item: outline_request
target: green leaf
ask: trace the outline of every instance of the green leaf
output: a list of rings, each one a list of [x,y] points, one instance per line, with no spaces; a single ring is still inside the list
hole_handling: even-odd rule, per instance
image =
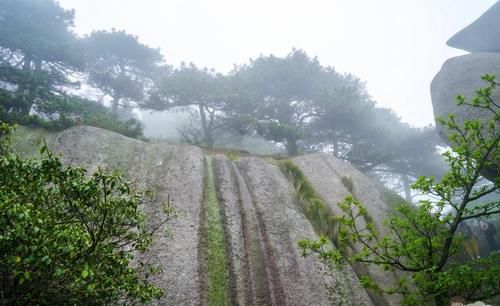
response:
[[[89,273],[87,270],[83,270],[81,273],[81,277],[84,279],[86,279],[88,277]]]

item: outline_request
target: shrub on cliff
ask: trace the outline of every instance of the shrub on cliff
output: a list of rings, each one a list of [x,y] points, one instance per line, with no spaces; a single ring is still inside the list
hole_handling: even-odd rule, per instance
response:
[[[137,255],[148,250],[152,242],[152,231],[160,227],[168,218],[152,230],[139,206],[147,203],[149,198],[146,194],[133,191],[128,183],[124,182],[119,174],[106,174],[100,170],[89,176],[83,168],[62,165],[60,159],[42,146],[40,159],[22,159],[11,152],[8,136],[10,127],[0,122],[0,305],[98,305],[133,302],[147,302],[160,296],[162,292],[148,280],[149,276],[157,272],[157,268],[138,259]]]

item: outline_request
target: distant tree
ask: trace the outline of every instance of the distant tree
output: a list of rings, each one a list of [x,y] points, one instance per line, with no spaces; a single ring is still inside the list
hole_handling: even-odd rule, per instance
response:
[[[321,97],[343,87],[355,87],[360,86],[360,82],[348,75],[340,75],[332,67],[323,67],[316,58],[310,58],[303,50],[294,50],[284,58],[272,56],[262,56],[252,61],[247,65],[237,67],[231,76],[235,85],[235,98],[231,105],[230,117],[234,118],[236,123],[240,123],[240,129],[244,131],[254,131],[267,139],[284,145],[291,156],[299,153],[299,143],[307,138],[306,130],[314,118],[320,115],[318,102]]]
[[[10,127],[0,122],[0,305],[105,305],[146,303],[162,295],[162,291],[150,282],[148,276],[159,272],[158,268],[140,259],[139,255],[148,250],[152,242],[152,233],[163,225],[168,219],[168,210],[164,221],[157,224],[146,224],[146,217],[140,210],[141,205],[148,203],[150,198],[144,193],[138,193],[116,173],[107,174],[100,170],[90,175],[82,168],[63,165],[59,157],[48,151],[46,146],[41,147],[40,159],[23,159],[12,153],[8,137]]]
[[[0,9],[0,80],[16,87],[7,95],[4,90],[0,104],[7,111],[18,112],[25,115],[29,113],[34,103],[47,98],[55,93],[59,93],[68,86],[78,86],[70,77],[72,73],[83,69],[82,57],[77,46],[77,40],[71,30],[73,24],[74,12],[63,9],[55,0],[3,0]]]
[[[382,158],[381,154],[376,147],[376,142],[382,139],[383,135],[380,127],[376,125],[376,119],[375,104],[367,94],[362,84],[353,78],[351,86],[347,87],[338,88],[331,92],[322,94],[316,103],[318,116],[313,119],[308,129],[308,151],[318,151],[326,153],[331,153],[338,158],[346,160],[355,164],[361,167],[368,167],[375,163],[377,159]],[[357,152],[363,152],[362,156],[357,154]]]
[[[413,197],[410,185],[417,180],[418,176],[433,176],[440,179],[446,171],[447,167],[444,160],[438,151],[438,146],[444,146],[444,142],[440,138],[434,127],[417,128],[403,122],[392,110],[376,108],[373,121],[374,129],[379,130],[371,140],[374,145],[374,151],[378,153],[378,158],[361,166],[360,170],[371,172],[375,174],[380,178],[384,178],[388,181],[399,181],[407,201],[411,202]],[[358,156],[362,161],[364,153],[362,150],[354,150],[352,156]]]
[[[397,129],[387,133],[388,140],[385,144],[381,143],[388,151],[384,160],[370,170],[370,171],[389,184],[397,182],[407,201],[412,203],[414,196],[420,195],[411,189],[411,185],[421,176],[432,176],[439,179],[445,174],[447,167],[445,160],[438,151],[437,145],[442,145],[441,140],[434,128],[414,128],[404,124]]]
[[[434,128],[415,128],[405,123],[390,109],[376,107],[374,102],[365,94],[356,88],[343,88],[322,99],[319,115],[311,124],[309,128],[308,150],[334,154],[338,158],[348,161],[365,173],[372,172],[384,181],[401,183],[407,200],[411,201],[410,185],[421,175],[433,175],[437,177],[443,174],[446,168],[444,161],[438,153],[436,147],[442,144]]]
[[[469,238],[460,233],[460,229],[468,221],[500,214],[500,201],[496,198],[485,199],[500,189],[500,178],[496,177],[493,182],[484,182],[481,178],[481,171],[486,167],[493,167],[500,157],[500,137],[498,126],[500,118],[499,105],[492,97],[493,89],[499,85],[492,76],[484,76],[489,86],[478,91],[478,95],[469,102],[462,97],[458,99],[458,104],[466,104],[490,110],[490,118],[466,120],[462,126],[457,124],[453,115],[440,121],[450,130],[449,140],[453,145],[451,150],[443,153],[449,168],[440,181],[426,177],[420,177],[413,187],[436,198],[436,200],[422,200],[416,207],[404,202],[384,220],[385,231],[379,232],[369,217],[366,209],[363,204],[353,197],[347,197],[339,206],[345,214],[336,219],[341,225],[339,236],[344,245],[354,245],[360,247],[346,260],[379,266],[385,270],[407,272],[394,288],[388,288],[388,284],[378,284],[365,275],[360,279],[365,287],[392,294],[403,294],[405,305],[424,305],[429,302],[433,302],[438,306],[447,305],[451,296],[460,295],[469,300],[486,299],[500,294],[500,253],[494,252],[484,259],[475,259],[465,263],[456,257],[464,240]],[[298,243],[305,255],[315,253],[332,264],[342,264],[344,260],[340,250],[326,250],[326,238],[318,241],[304,240]]]
[[[111,113],[116,117],[120,106],[128,106],[130,102],[134,102],[139,103],[143,102],[148,91],[152,87],[152,83],[156,75],[161,70],[160,66],[163,62],[163,58],[158,49],[154,49],[140,43],[137,37],[128,34],[124,31],[118,31],[112,30],[111,32],[105,31],[99,31],[93,32],[82,40],[87,55],[88,67],[88,80],[91,85],[99,89],[106,95],[112,99]]]
[[[226,77],[211,70],[207,69],[199,69],[192,63],[187,65],[183,63],[179,69],[175,69],[172,73],[164,75],[156,87],[149,102],[143,105],[148,108],[158,110],[163,110],[179,108],[195,108],[199,116],[199,121],[202,135],[201,139],[195,140],[199,144],[203,144],[210,148],[213,147],[217,130],[221,130],[223,122],[222,118],[226,109],[226,101],[227,97],[230,93],[227,83]],[[194,135],[190,132],[194,126],[190,125],[190,131],[182,131],[191,135],[185,134],[182,137],[192,139]]]

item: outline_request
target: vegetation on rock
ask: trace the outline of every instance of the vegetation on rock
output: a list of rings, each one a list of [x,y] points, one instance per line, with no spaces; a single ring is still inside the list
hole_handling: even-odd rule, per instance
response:
[[[337,244],[338,242],[338,223],[334,215],[330,211],[324,202],[316,193],[313,187],[299,168],[289,160],[287,160],[280,163],[280,169],[290,181],[294,187],[298,202],[301,206],[302,210],[309,220],[318,234],[327,237],[332,243]]]
[[[207,305],[230,305],[230,295],[228,279],[227,256],[225,249],[225,236],[221,214],[216,190],[212,159],[208,156],[206,162],[206,169],[204,199],[204,218],[203,234],[205,247],[204,262],[203,266],[205,275],[204,285],[206,286],[206,301]]]
[[[107,304],[140,302],[144,303],[161,296],[162,291],[148,280],[150,276],[159,272],[158,268],[141,259],[140,254],[148,250],[152,242],[152,233],[162,226],[168,218],[158,224],[147,224],[145,215],[141,211],[141,206],[150,203],[151,194],[137,192],[117,173],[107,174],[100,170],[90,175],[82,168],[63,165],[60,159],[48,150],[45,144],[41,149],[41,157],[36,159],[22,159],[11,151],[8,134],[11,128],[2,123],[0,129],[0,303],[14,305]]]
[[[500,178],[496,177],[493,182],[484,182],[480,175],[483,168],[494,166],[495,161],[499,161],[499,147],[500,137],[498,126],[500,120],[499,105],[492,99],[491,94],[494,88],[499,85],[492,76],[482,77],[489,85],[479,90],[476,96],[469,101],[462,97],[457,97],[458,104],[487,109],[492,114],[488,120],[466,120],[463,126],[457,125],[453,115],[440,121],[450,130],[450,140],[454,145],[451,150],[443,154],[449,166],[449,170],[439,182],[433,178],[420,177],[413,187],[436,198],[438,200],[423,200],[415,207],[405,203],[400,204],[394,213],[386,219],[385,224],[387,232],[381,235],[377,233],[373,222],[360,222],[360,218],[366,214],[366,207],[353,197],[347,197],[339,206],[345,214],[337,219],[341,226],[339,236],[340,242],[353,243],[361,247],[358,252],[346,260],[380,266],[389,271],[403,271],[412,278],[402,277],[397,287],[388,288],[382,284],[377,284],[367,276],[361,279],[363,286],[383,292],[402,294],[406,305],[421,305],[432,300],[438,305],[446,305],[450,297],[460,295],[470,300],[485,299],[500,294],[500,253],[494,252],[484,259],[476,259],[464,263],[457,260],[456,256],[461,249],[461,244],[465,238],[459,231],[466,221],[500,214],[500,202],[497,198],[489,201],[481,201],[485,196],[497,192],[500,186]],[[344,261],[338,250],[328,250],[324,247],[327,240],[323,239],[317,241],[304,240],[299,243],[304,255],[315,253],[325,260],[340,263]]]

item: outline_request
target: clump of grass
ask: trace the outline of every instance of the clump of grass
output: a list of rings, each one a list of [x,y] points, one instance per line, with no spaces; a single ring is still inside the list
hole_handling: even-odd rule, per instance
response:
[[[353,194],[354,188],[354,186],[352,178],[346,176],[342,176],[341,181],[342,183],[347,189],[351,194]]]
[[[17,126],[12,136],[12,146],[15,152],[21,156],[29,158],[38,156],[40,152],[39,151],[39,146],[43,143],[44,139],[49,146],[53,143],[54,133],[48,131],[41,128],[32,128],[21,126]]]
[[[356,198],[356,197],[354,193],[354,183],[351,177],[343,176],[342,175],[341,181],[342,183],[351,194],[351,195],[355,200]],[[369,223],[373,223],[373,218],[370,216],[366,210],[365,209],[361,215],[367,224]]]
[[[339,245],[338,234],[338,222],[335,217],[328,208],[324,202],[316,193],[313,187],[299,168],[289,160],[280,163],[280,169],[294,186],[297,199],[300,204],[302,209],[318,234],[326,237],[337,246]]]
[[[231,161],[235,161],[239,159],[239,157],[238,153],[234,150],[229,150],[226,154],[227,158]]]
[[[206,294],[207,304],[217,306],[230,304],[230,296],[228,280],[227,257],[225,251],[225,243],[224,230],[217,197],[211,158],[207,157],[206,162],[205,206],[206,227],[205,232],[206,245],[205,256],[205,262]]]

